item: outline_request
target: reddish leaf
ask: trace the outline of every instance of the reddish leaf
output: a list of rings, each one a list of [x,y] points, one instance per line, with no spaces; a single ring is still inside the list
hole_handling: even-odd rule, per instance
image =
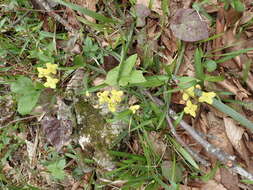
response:
[[[189,42],[192,42],[204,39],[209,37],[208,32],[208,27],[207,25],[196,11],[192,9],[179,9],[176,13],[172,19],[170,27],[174,35],[181,40]]]

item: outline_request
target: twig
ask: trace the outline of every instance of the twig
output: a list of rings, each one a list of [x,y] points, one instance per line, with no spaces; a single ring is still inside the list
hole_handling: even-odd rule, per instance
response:
[[[35,118],[41,115],[33,115],[35,116],[24,117],[26,118],[21,118],[14,120],[3,126],[0,126],[0,129],[7,127],[10,125],[15,123],[21,121],[29,119]]]
[[[217,148],[201,137],[201,136],[197,131],[184,121],[182,120],[180,123],[181,127],[185,129],[197,142],[203,146],[206,151],[214,156],[223,163],[229,168],[236,173],[250,180],[253,180],[253,175],[238,165],[235,161],[235,156],[233,156],[229,154],[218,148]],[[164,104],[161,100],[157,98],[152,96],[149,91],[143,91],[143,93],[147,95],[152,101],[160,105],[164,105]],[[172,109],[169,109],[169,116],[176,120],[178,117]]]

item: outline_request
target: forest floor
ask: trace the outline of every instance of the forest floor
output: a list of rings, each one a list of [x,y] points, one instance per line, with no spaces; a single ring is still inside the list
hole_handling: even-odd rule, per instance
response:
[[[101,189],[190,190],[253,190],[253,12],[253,0],[128,0],[0,0],[0,190],[61,190]]]

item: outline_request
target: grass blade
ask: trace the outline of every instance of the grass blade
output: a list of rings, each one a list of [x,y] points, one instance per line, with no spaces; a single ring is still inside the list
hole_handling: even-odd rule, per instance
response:
[[[235,120],[239,122],[242,125],[246,127],[252,131],[253,133],[253,123],[239,113],[237,112],[233,109],[228,106],[220,101],[214,98],[213,101],[212,105],[219,110],[231,117]]]

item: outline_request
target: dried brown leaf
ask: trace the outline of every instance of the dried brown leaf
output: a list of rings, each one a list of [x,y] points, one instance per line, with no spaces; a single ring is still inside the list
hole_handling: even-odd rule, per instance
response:
[[[217,182],[213,180],[209,180],[206,184],[201,187],[201,190],[215,190],[213,189],[218,190],[227,190],[222,184],[218,184]]]
[[[230,141],[236,150],[240,152],[240,141],[242,140],[242,136],[244,132],[244,129],[236,125],[235,121],[233,119],[226,117],[227,118],[223,118],[225,126],[226,132],[227,135]]]
[[[45,116],[41,122],[42,128],[47,141],[55,147],[57,151],[61,151],[59,150],[70,140],[70,136],[72,132],[72,127],[73,123],[69,120],[59,120],[53,117],[49,116]]]
[[[199,14],[193,9],[179,9],[173,17],[171,23],[170,27],[174,35],[181,40],[189,42],[193,42],[204,39],[209,37],[207,24],[203,21]]]
[[[153,1],[149,0],[137,0],[136,4],[141,4],[147,7],[149,7],[149,6],[151,2],[151,7],[150,7],[152,11],[156,12],[157,13],[160,15],[162,15],[161,0],[151,0]]]
[[[226,117],[223,120],[225,125],[226,133],[230,141],[233,146],[237,151],[243,159],[247,164],[248,166],[250,162],[249,157],[249,153],[246,148],[242,138],[243,136],[244,130],[241,126],[240,128],[233,119]]]
[[[208,141],[214,145],[215,146],[222,149],[226,152],[230,154],[232,154],[234,153],[232,145],[227,136],[225,132],[225,127],[223,121],[217,117],[211,112],[210,111],[207,115],[207,118],[209,127],[208,134],[209,136]]]
[[[164,157],[165,158],[169,158],[171,156],[169,151],[167,151],[167,145],[164,141],[162,137],[163,135],[160,133],[152,132],[148,134],[149,139],[152,145],[153,150],[159,155]]]
[[[229,190],[239,190],[238,184],[239,182],[237,174],[233,173],[229,170],[226,168],[220,168],[221,182],[221,184]]]
[[[213,114],[212,112],[209,112],[207,116],[208,121],[209,125],[209,132],[208,130],[209,137],[208,139],[210,143],[219,148],[220,148],[229,154],[233,154],[234,153],[232,145],[227,136],[225,130],[224,122]],[[231,189],[231,187],[237,187],[238,183],[238,176],[232,173],[226,168],[221,168],[220,171],[221,181],[224,186],[229,189]],[[212,162],[213,164],[216,159],[217,158],[212,157]],[[208,189],[208,185],[206,188]],[[211,188],[213,185],[212,183]],[[218,189],[218,184],[217,187]]]
[[[222,87],[236,95],[239,100],[243,100],[244,98],[248,98],[248,96],[250,93],[243,88],[240,86],[242,85],[236,86],[231,82],[227,80],[223,80],[225,81],[221,81],[217,83],[222,86]],[[236,83],[239,84],[241,83]],[[239,90],[238,88],[239,86]]]
[[[102,65],[105,70],[108,71],[109,71],[115,67],[119,65],[119,61],[117,59],[110,55],[106,56],[104,56],[104,64]]]

